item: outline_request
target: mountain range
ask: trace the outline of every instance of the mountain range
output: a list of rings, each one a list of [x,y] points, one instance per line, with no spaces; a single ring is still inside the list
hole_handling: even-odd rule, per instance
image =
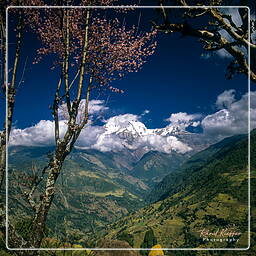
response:
[[[247,195],[247,148],[248,143],[246,135],[233,136],[211,145],[210,141],[204,140],[204,135],[168,129],[163,130],[153,129],[153,133],[173,137],[192,148],[189,152],[181,153],[173,148],[169,153],[136,148],[132,148],[146,131],[143,127],[137,128],[136,123],[116,130],[112,127],[107,133],[113,133],[129,145],[120,151],[103,152],[93,149],[88,149],[76,147],[66,160],[61,175],[58,180],[57,191],[48,219],[48,236],[75,242],[87,246],[93,246],[104,237],[110,239],[124,240],[134,247],[141,247],[147,232],[154,234],[161,246],[176,247],[212,246],[213,243],[202,242],[198,237],[198,230],[204,228],[214,228],[224,226],[235,225],[243,233],[239,243],[222,243],[220,247],[246,247],[246,234],[248,212],[247,207],[248,200]],[[23,226],[29,226],[31,212],[21,193],[21,187],[17,186],[17,182],[28,176],[32,169],[39,169],[44,167],[55,147],[38,147],[10,146],[9,151],[9,210],[11,219],[16,226],[21,228],[22,235],[27,236]],[[252,153],[255,153],[256,131],[251,134],[252,148]],[[251,168],[256,166],[254,159]],[[252,183],[256,179],[252,175]],[[18,219],[14,216],[24,216]]]
[[[248,135],[238,135],[223,140],[196,154],[183,164],[179,168],[168,175],[152,189],[147,198],[149,203],[144,207],[112,224],[100,232],[99,237],[109,239],[122,239],[128,241],[134,248],[142,248],[149,233],[152,240],[157,241],[161,246],[171,248],[193,248],[197,247],[232,248],[248,248],[248,218],[250,214],[248,210]],[[256,176],[255,177],[256,162],[254,156],[251,159],[251,186],[255,186]],[[213,240],[221,230],[236,230],[236,235],[232,235],[222,236],[222,240]],[[256,152],[256,129],[251,134],[251,155],[255,156]],[[255,225],[252,226],[251,235],[254,241],[255,233]],[[209,231],[205,238],[202,234],[202,231]],[[252,212],[254,217],[255,209],[253,205]],[[228,236],[234,239],[225,240]]]
[[[105,152],[116,152],[125,155],[130,154],[130,159],[136,162],[146,153],[152,151],[156,151],[169,154],[173,152],[181,154],[191,154],[199,151],[207,147],[217,141],[213,137],[209,137],[202,133],[189,132],[181,126],[177,125],[170,125],[164,128],[152,129],[148,129],[144,124],[137,120],[119,120],[108,121],[104,126],[100,126],[99,131],[95,133],[94,144],[92,143],[86,147],[79,147],[84,149],[93,148]],[[131,168],[128,163],[128,168]],[[110,119],[116,118],[114,117]]]

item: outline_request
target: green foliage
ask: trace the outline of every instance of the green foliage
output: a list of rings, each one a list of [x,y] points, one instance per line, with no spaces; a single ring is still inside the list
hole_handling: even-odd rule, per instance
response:
[[[149,229],[145,234],[144,239],[140,247],[141,248],[151,248],[155,245],[157,244],[157,238],[156,238],[152,229]],[[144,256],[148,255],[148,251],[144,250],[141,250],[140,253]]]
[[[210,225],[219,226],[221,227],[226,226],[230,223],[228,221],[222,218],[219,218],[214,215],[205,215],[204,218],[205,219],[207,224]]]
[[[238,135],[227,138],[194,155],[177,170],[168,175],[156,186],[152,190],[148,197],[148,202],[153,202],[164,199],[171,195],[176,193],[187,187],[190,183],[196,186],[203,186],[208,180],[212,178],[216,179],[220,178],[217,183],[212,182],[212,185],[223,186],[226,180],[216,174],[216,172],[223,172],[223,170],[231,171],[240,170],[247,167],[247,148],[248,146],[247,135]],[[254,137],[256,137],[256,130],[254,133]],[[213,168],[217,171],[212,172]],[[254,152],[256,147],[254,144]]]
[[[6,245],[4,236],[2,232],[0,232],[0,256],[11,256],[15,254],[13,253],[12,253],[6,249]]]
[[[75,229],[84,235],[90,232],[94,232],[94,229],[100,228],[137,209],[144,205],[142,196],[148,187],[135,177],[128,177],[124,170],[117,169],[113,160],[105,154],[97,151],[86,151],[74,150],[66,160],[57,183],[56,192],[53,202],[53,206],[50,211],[47,220],[47,225],[49,228],[49,234],[53,237],[66,238],[66,230],[71,230]],[[52,148],[16,147],[9,150],[12,157],[11,156],[9,165],[12,170],[13,174],[18,174],[22,177],[26,177],[31,169],[31,161],[37,164],[39,169],[44,166],[47,160],[47,152],[51,151]],[[25,214],[25,221],[18,221],[17,226],[18,232],[26,239],[29,234],[30,224],[27,217],[32,216],[31,208],[21,196],[17,183],[17,179],[12,178],[9,185],[10,191],[10,202],[9,200],[10,216],[14,219],[24,219]],[[72,236],[68,239],[78,240]],[[64,216],[66,216],[66,225],[64,222]],[[46,183],[44,179],[42,186]],[[10,177],[15,177],[15,175],[11,175]]]

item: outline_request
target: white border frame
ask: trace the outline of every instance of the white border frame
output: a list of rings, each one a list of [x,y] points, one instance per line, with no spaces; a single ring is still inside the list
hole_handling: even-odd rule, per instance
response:
[[[184,251],[217,251],[215,250],[224,251],[247,251],[250,247],[250,241],[251,219],[250,212],[251,214],[251,210],[250,199],[251,201],[250,193],[251,189],[250,184],[250,174],[251,170],[250,165],[250,160],[251,156],[250,149],[250,108],[251,104],[250,95],[251,91],[250,76],[250,46],[248,43],[248,68],[249,66],[248,75],[248,247],[244,248],[160,248],[164,251],[177,251],[175,250]],[[160,249],[144,248],[10,248],[8,244],[8,230],[9,226],[8,205],[8,141],[6,137],[6,206],[6,248],[11,251],[82,251],[86,250],[99,251],[135,251],[144,250],[148,251],[153,250],[158,250]],[[161,9],[161,6],[132,6],[126,5],[128,6],[8,6],[6,9],[6,84],[8,84],[8,50],[9,52],[8,44],[8,13],[9,9],[22,9],[26,8],[37,9],[71,9],[75,8],[88,9],[121,9],[125,8],[144,9]],[[250,8],[247,6],[163,6],[166,8],[180,9],[197,8],[219,8],[221,9],[244,8],[248,10],[248,36],[250,39],[250,16]],[[8,85],[6,91],[6,112],[8,108]],[[6,116],[6,122],[7,120],[7,114]],[[8,132],[8,126],[7,128],[7,134]]]

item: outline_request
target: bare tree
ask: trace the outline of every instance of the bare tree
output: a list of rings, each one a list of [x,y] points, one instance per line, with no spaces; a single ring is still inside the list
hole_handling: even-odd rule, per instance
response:
[[[9,139],[12,123],[14,107],[16,90],[17,76],[17,71],[19,66],[20,58],[20,54],[22,42],[23,26],[23,16],[19,15],[16,27],[17,35],[16,33],[15,52],[12,70],[10,82],[7,86],[6,81],[6,43],[6,33],[5,14],[5,10],[7,3],[5,0],[1,7],[0,20],[0,27],[1,25],[0,34],[0,38],[1,42],[0,46],[1,54],[1,84],[2,94],[7,97],[8,107],[6,111],[6,118],[4,122],[3,129],[0,133],[0,189],[4,188],[3,187],[3,180],[5,175],[6,153],[6,144]],[[1,192],[0,205],[0,223],[1,231],[5,234],[5,211],[3,201],[2,193]],[[13,242],[13,245],[24,244],[24,240],[18,236],[13,226],[10,226],[10,238]],[[2,116],[3,120],[5,111],[4,110],[1,112]],[[8,95],[6,96],[6,89],[8,85]],[[5,105],[3,103],[3,108]]]
[[[20,62],[23,41],[24,25],[24,14],[20,11],[16,11],[17,18],[14,23],[15,31],[15,35],[16,41],[12,44],[14,51],[14,57],[12,61],[10,61],[11,65],[7,73],[6,64],[6,51],[7,53],[6,44],[6,9],[8,5],[19,5],[21,4],[19,0],[15,1],[10,1],[2,0],[0,7],[0,75],[1,97],[1,117],[3,121],[3,127],[0,133],[0,189],[2,190],[4,187],[4,180],[6,168],[6,156],[7,144],[9,140],[12,126],[14,109],[15,105],[15,100],[17,88],[21,82],[18,77],[18,71],[21,67]],[[25,246],[27,242],[17,233],[13,225],[9,224],[9,240],[12,247],[16,247]],[[1,190],[0,205],[0,230],[5,236],[5,212],[3,192]],[[24,6],[28,4],[36,5],[41,4],[41,0],[34,0],[32,1],[23,1]],[[20,253],[15,253],[15,255],[27,255],[26,252],[18,252]],[[9,78],[9,84],[6,83],[6,74]],[[5,111],[5,98],[7,101],[7,108]]]
[[[159,0],[162,22],[153,22],[154,28],[165,33],[179,33],[183,36],[191,36],[199,39],[203,46],[203,49],[210,54],[221,50],[230,55],[231,60],[227,68],[226,78],[231,78],[236,74],[243,74],[250,77],[251,81],[256,82],[256,42],[252,35],[256,32],[255,25],[255,20],[248,21],[249,11],[246,7],[237,9],[223,8],[211,8],[206,6],[232,5],[232,1],[227,2],[223,0],[218,1],[210,0],[204,2],[195,0]],[[178,6],[185,7],[180,9],[175,9],[164,7],[167,5]],[[239,5],[244,6],[248,5],[248,1],[241,0]],[[250,58],[251,61],[250,70],[248,62],[249,48],[251,53]],[[200,8],[191,8],[188,6],[196,6],[198,5],[205,5]],[[251,25],[251,30],[249,31],[248,25],[249,21]],[[230,12],[235,10],[235,14]]]

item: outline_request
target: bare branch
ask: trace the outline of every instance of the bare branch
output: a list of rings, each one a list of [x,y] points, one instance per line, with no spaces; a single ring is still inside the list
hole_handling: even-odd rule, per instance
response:
[[[155,29],[162,31],[166,33],[179,32],[183,35],[186,36],[191,36],[205,39],[206,40],[216,40],[216,41],[220,40],[221,37],[219,33],[214,33],[210,31],[206,30],[203,30],[195,29],[192,27],[187,23],[166,24],[162,25],[156,25],[154,22],[153,24]]]
[[[78,77],[80,73],[80,69],[79,69],[76,74],[74,78],[70,84],[69,87],[69,91],[70,91],[73,85]]]
[[[79,102],[80,102],[82,90],[82,87],[84,78],[85,66],[87,53],[88,43],[89,43],[88,38],[89,26],[90,10],[87,10],[86,15],[85,31],[84,38],[84,44],[82,54],[82,58],[80,70],[80,76],[78,85],[78,89],[76,101]]]
[[[78,77],[80,73],[80,69],[79,69],[76,74],[69,86],[69,92],[70,92],[72,88],[75,83],[75,82]],[[60,97],[60,101],[66,97],[66,93]]]
[[[71,114],[71,103],[69,89],[69,57],[70,39],[70,29],[69,14],[69,10],[65,10],[65,14],[64,16],[66,19],[65,26],[67,26],[63,28],[65,28],[65,50],[64,67],[64,71],[65,89],[65,93],[67,105],[67,107],[69,115]]]
[[[256,48],[256,45],[252,43],[248,37],[248,24],[248,12],[246,8],[239,8],[239,13],[243,22],[243,26],[239,27],[234,23],[231,16],[221,12],[216,8],[199,7],[201,8],[189,9],[189,8],[184,11],[184,15],[190,18],[205,16],[206,20],[206,24],[202,29],[193,27],[186,21],[182,23],[180,22],[166,22],[166,14],[163,14],[164,23],[159,25],[153,23],[154,28],[165,33],[169,33],[180,32],[184,36],[190,36],[199,38],[204,44],[204,49],[208,51],[215,51],[223,49],[227,51],[235,60],[236,64],[236,68],[238,72],[249,76],[252,81],[256,82],[256,74],[254,66],[252,64],[250,69],[247,61],[248,49],[249,47],[251,50],[251,59]],[[188,6],[185,0],[178,0],[175,2],[181,6],[189,7]],[[226,31],[233,40],[230,40],[221,35],[221,31]],[[209,20],[206,15],[210,15],[213,20]],[[243,46],[247,51],[247,54],[242,48]],[[235,71],[235,67],[231,70]],[[254,63],[252,58],[251,63]],[[163,4],[161,0],[160,5]],[[200,13],[196,12],[200,10]]]
[[[20,58],[20,53],[22,40],[23,26],[23,19],[21,15],[19,17],[17,29],[17,39],[15,56],[14,60],[14,64],[12,73],[12,77],[10,85],[8,88],[8,94],[7,98],[8,102],[7,115],[7,138],[9,138],[10,133],[11,129],[13,113],[15,100],[16,88],[15,88],[17,73],[17,69],[19,64]]]
[[[221,13],[215,8],[210,8],[210,12],[209,12],[213,18],[217,20],[222,27],[222,28],[226,30],[232,38],[236,40],[246,47],[248,47],[248,45],[252,48],[256,48],[256,45],[255,45],[248,41],[250,40],[245,38],[246,35],[241,36],[234,31],[232,25],[227,23],[224,19]]]
[[[58,145],[60,137],[59,132],[59,118],[58,113],[60,97],[59,94],[62,82],[62,74],[59,80],[55,94],[55,96],[53,104],[53,113],[55,125],[55,141],[56,145]]]
[[[24,65],[21,76],[20,80],[17,86],[17,89],[20,87],[24,80],[25,73],[27,65],[28,57],[26,57]]]
[[[32,171],[34,175],[34,179],[32,185],[32,186],[29,192],[24,192],[24,194],[28,202],[33,210],[36,211],[38,207],[37,203],[33,200],[33,196],[40,183],[41,183],[43,179],[47,169],[50,167],[50,164],[49,164],[43,168],[40,176],[38,176],[38,170],[36,166],[34,165],[32,165]]]

